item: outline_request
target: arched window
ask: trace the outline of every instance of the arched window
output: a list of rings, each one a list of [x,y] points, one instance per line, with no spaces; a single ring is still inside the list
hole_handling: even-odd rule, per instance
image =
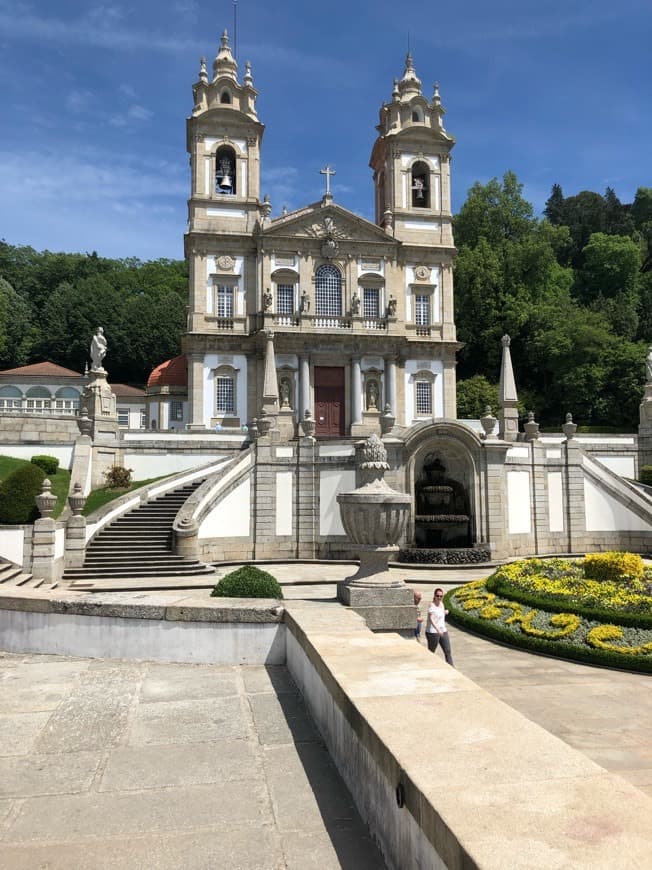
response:
[[[45,387],[32,387],[26,392],[27,404],[27,412],[41,412],[50,410],[51,402],[51,394]]]
[[[0,388],[0,412],[15,412],[20,411],[22,404],[22,394],[21,390],[14,386],[4,386]]]
[[[57,390],[55,394],[55,400],[54,405],[57,412],[64,414],[74,414],[78,411],[80,404],[80,395],[79,391],[71,387],[62,387]]]
[[[222,146],[217,149],[215,169],[216,173],[216,191],[218,194],[235,195],[237,190],[236,165],[235,150],[229,146]]]
[[[338,317],[342,316],[342,298],[341,275],[338,269],[334,265],[321,265],[316,271],[316,312],[317,316]]]
[[[227,90],[223,90],[220,96],[220,103],[223,104],[231,104],[231,95],[229,91]]]
[[[425,208],[430,208],[430,187],[429,183],[430,175],[429,167],[425,163],[420,161],[414,164],[412,168],[411,175],[412,207]]]
[[[423,110],[418,107],[414,109],[413,108],[411,118],[412,116],[412,122],[423,122]]]

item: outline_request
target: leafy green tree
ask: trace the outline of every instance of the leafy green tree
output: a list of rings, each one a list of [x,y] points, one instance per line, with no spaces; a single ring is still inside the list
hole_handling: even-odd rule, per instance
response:
[[[634,200],[631,206],[631,214],[636,228],[641,230],[645,224],[652,222],[652,188],[648,187],[639,187],[636,192]]]
[[[32,320],[31,306],[21,295],[17,293],[8,281],[0,278],[0,370],[24,365],[28,362],[32,348],[38,337],[38,331]]]
[[[602,312],[607,316],[615,332],[619,335],[629,338],[634,338],[637,332],[639,299],[637,283],[641,261],[640,248],[634,240],[626,236],[610,235],[602,233],[594,233],[583,251],[584,265],[578,274],[576,284],[576,295],[582,303]]]
[[[454,221],[455,240],[458,246],[476,246],[482,238],[491,244],[498,244],[505,240],[516,240],[522,238],[531,228],[533,220],[533,206],[522,197],[522,186],[513,172],[506,172],[501,183],[495,177],[485,185],[476,182],[470,189],[466,201]]]
[[[561,185],[556,183],[552,185],[551,194],[546,203],[543,213],[553,225],[560,225],[563,221],[563,214],[564,198]]]
[[[498,384],[492,384],[484,375],[478,374],[464,380],[457,380],[457,416],[461,419],[480,419],[488,405],[495,414],[498,407]]]

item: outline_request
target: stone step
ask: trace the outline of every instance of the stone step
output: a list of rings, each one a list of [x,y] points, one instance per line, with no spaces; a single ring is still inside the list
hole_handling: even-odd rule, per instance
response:
[[[100,577],[114,578],[121,577],[135,578],[142,577],[183,576],[190,576],[214,574],[214,570],[205,565],[200,564],[196,566],[177,566],[168,570],[161,568],[153,568],[149,569],[133,567],[127,567],[113,570],[105,569],[86,571],[79,569],[70,569],[64,573],[63,580],[84,579],[90,580]],[[74,570],[81,573],[70,573]]]

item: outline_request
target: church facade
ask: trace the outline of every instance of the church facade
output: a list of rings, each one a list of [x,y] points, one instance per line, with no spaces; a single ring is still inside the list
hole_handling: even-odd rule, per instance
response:
[[[256,115],[256,92],[249,63],[241,82],[225,32],[209,78],[204,60],[194,90],[194,108],[187,122],[187,148],[190,155],[191,185],[186,253],[190,268],[189,326],[182,345],[188,361],[188,429],[239,428],[265,413],[272,413],[282,439],[296,438],[306,414],[314,414],[316,438],[358,437],[380,431],[382,413],[391,415],[399,425],[410,425],[425,419],[455,417],[455,359],[457,347],[454,322],[452,262],[454,255],[450,187],[450,153],[455,141],[443,128],[444,111],[437,89],[427,100],[409,55],[402,78],[395,81],[390,101],[381,107],[377,138],[371,156],[376,223],[372,223],[336,204],[330,190],[331,167],[324,168],[326,192],[320,201],[272,219],[270,202],[260,194],[260,173],[264,127]],[[276,385],[264,379],[269,338],[273,339]]]

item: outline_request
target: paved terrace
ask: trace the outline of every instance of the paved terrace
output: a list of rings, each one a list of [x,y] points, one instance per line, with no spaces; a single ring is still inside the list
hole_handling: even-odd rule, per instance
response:
[[[14,868],[157,867],[314,867],[382,868],[383,864],[309,719],[285,669],[134,663],[8,654],[0,659],[0,865]],[[451,635],[457,670],[604,768],[626,779],[640,791],[652,797],[652,753],[648,725],[652,718],[652,678],[588,667],[511,650],[453,629]],[[289,609],[311,609],[334,596],[334,582],[352,572],[350,565],[275,565],[271,570],[283,581]],[[487,570],[394,570],[430,600],[436,584],[446,587],[483,576]],[[199,605],[207,590],[168,590],[154,595],[170,604]],[[415,752],[427,768],[437,747],[439,729],[425,729]],[[619,856],[613,867],[646,866]],[[432,680],[437,680],[442,668],[432,668]],[[422,645],[424,662],[432,657]]]

